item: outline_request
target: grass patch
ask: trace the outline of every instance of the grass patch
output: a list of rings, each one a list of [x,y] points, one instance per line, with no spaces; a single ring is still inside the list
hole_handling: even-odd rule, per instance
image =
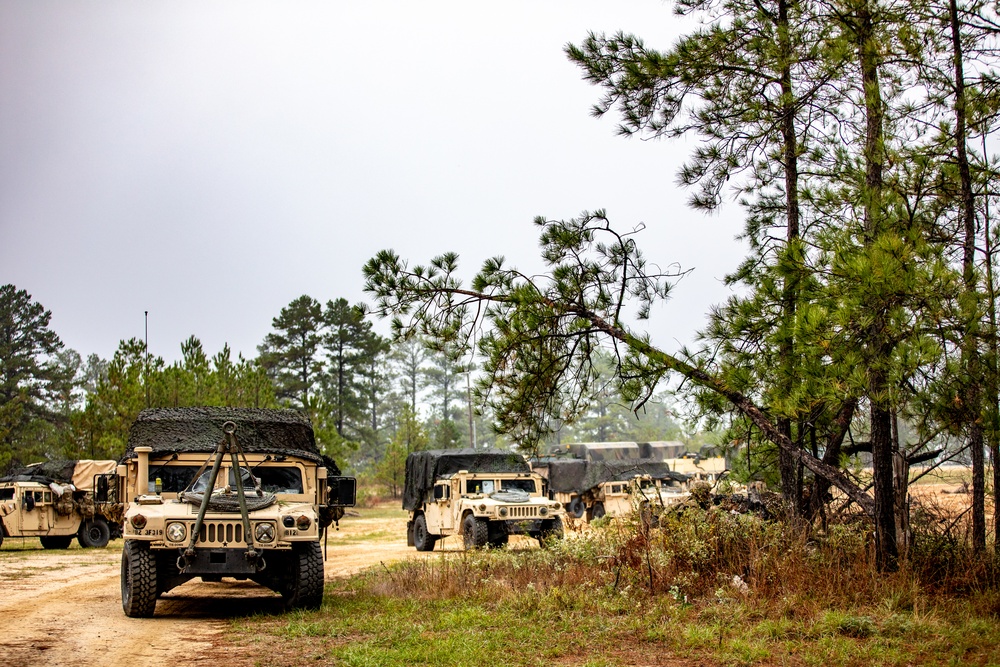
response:
[[[321,611],[235,620],[235,641],[265,658],[250,664],[408,665],[781,665],[1000,665],[1000,595],[992,565],[959,549],[943,554],[924,554],[918,547],[902,571],[882,576],[871,567],[866,526],[840,526],[821,536],[800,534],[784,526],[744,516],[708,511],[665,520],[656,530],[642,530],[635,523],[614,523],[543,550],[504,550],[451,554],[405,561],[328,585]],[[280,656],[266,649],[281,645]]]

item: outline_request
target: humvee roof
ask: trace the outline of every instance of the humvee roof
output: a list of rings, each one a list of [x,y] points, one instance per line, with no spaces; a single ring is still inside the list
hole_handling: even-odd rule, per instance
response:
[[[229,420],[236,424],[236,435],[243,452],[293,456],[323,464],[324,458],[317,447],[312,429],[307,418],[297,410],[260,410],[248,408],[199,407],[186,408],[147,409],[140,412],[130,431],[125,458],[134,458],[136,447],[147,446],[153,448],[153,454],[189,452],[214,452],[223,437],[223,425]]]

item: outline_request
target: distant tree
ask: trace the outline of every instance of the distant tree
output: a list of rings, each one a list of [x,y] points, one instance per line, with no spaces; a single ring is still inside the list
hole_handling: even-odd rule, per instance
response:
[[[436,448],[451,448],[471,444],[469,436],[463,426],[467,421],[463,419],[462,400],[464,392],[462,375],[466,372],[466,368],[457,357],[456,351],[459,347],[446,345],[440,347],[429,356],[430,365],[423,369],[424,386],[430,389],[430,398],[436,405],[436,417],[432,431],[432,439]]]
[[[428,444],[428,440],[425,430],[414,413],[409,410],[408,406],[404,406],[399,421],[397,431],[388,444],[385,452],[378,462],[376,468],[376,480],[387,487],[391,494],[396,497],[400,494],[405,476],[405,462],[409,453],[426,449]]]
[[[417,414],[418,399],[423,385],[422,381],[424,364],[430,354],[425,342],[418,337],[412,337],[398,342],[392,347],[391,358],[394,365],[399,389],[406,398],[412,414]]]
[[[322,369],[322,361],[320,354],[323,342],[322,332],[324,325],[322,304],[304,294],[287,305],[272,322],[275,331],[267,335],[259,349],[259,362],[273,380],[279,399],[290,401],[299,407],[306,407],[311,393],[316,392]]]
[[[64,403],[73,390],[76,370],[59,358],[64,346],[58,335],[49,328],[51,313],[38,303],[24,290],[7,283],[0,288],[0,470],[6,469],[21,452],[32,448],[32,440],[42,425],[64,425],[67,421]]]

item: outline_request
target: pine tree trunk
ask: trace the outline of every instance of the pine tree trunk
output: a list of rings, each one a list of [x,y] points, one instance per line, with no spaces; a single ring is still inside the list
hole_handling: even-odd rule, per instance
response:
[[[781,62],[782,118],[781,131],[782,135],[786,217],[787,231],[785,252],[796,257],[799,250],[795,247],[799,240],[798,155],[797,138],[795,130],[795,112],[791,70],[792,50],[789,33],[788,0],[778,0],[777,30]],[[781,380],[785,395],[792,394],[796,378],[796,358],[794,350],[794,328],[799,287],[796,265],[785,277],[782,292],[782,321],[779,348],[782,361]],[[779,467],[783,497],[790,507],[799,517],[803,514],[800,470],[794,458],[787,451],[779,449]],[[791,418],[785,417],[778,420],[778,429],[788,440],[792,441]]]
[[[876,305],[877,311],[872,319],[867,342],[870,350],[867,394],[869,399],[873,464],[876,541],[876,564],[880,571],[895,570],[898,566],[898,548],[896,538],[895,505],[892,458],[891,415],[888,394],[888,380],[882,366],[887,360],[892,348],[887,339],[884,305]],[[870,249],[885,230],[885,215],[883,209],[883,168],[885,159],[884,138],[884,113],[879,76],[880,53],[874,30],[872,14],[867,0],[863,0],[858,8],[857,23],[855,27],[864,98],[866,125],[864,156],[866,171],[864,201],[865,246]]]
[[[982,414],[980,353],[978,348],[979,314],[976,305],[978,298],[978,286],[975,271],[975,253],[976,231],[973,190],[966,143],[966,106],[963,56],[957,0],[949,0],[949,6],[954,64],[955,112],[955,141],[961,192],[962,217],[965,237],[963,247],[963,278],[965,293],[962,305],[965,328],[962,344],[962,361],[965,372],[965,387],[963,399],[963,413],[969,426],[968,445],[971,451],[973,474],[973,495],[972,512],[974,549],[985,550],[985,487]]]

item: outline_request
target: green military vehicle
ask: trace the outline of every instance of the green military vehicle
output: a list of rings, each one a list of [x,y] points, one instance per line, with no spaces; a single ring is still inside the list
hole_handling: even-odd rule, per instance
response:
[[[335,462],[319,453],[309,420],[297,411],[229,408],[144,409],[132,426],[126,452],[107,488],[124,500],[124,545],[121,569],[122,606],[127,617],[152,617],[158,596],[193,578],[216,582],[225,577],[256,582],[281,594],[288,608],[318,608],[322,602],[324,583],[324,557],[320,541],[328,526],[343,515],[343,507],[355,504],[355,479],[341,476]]]

